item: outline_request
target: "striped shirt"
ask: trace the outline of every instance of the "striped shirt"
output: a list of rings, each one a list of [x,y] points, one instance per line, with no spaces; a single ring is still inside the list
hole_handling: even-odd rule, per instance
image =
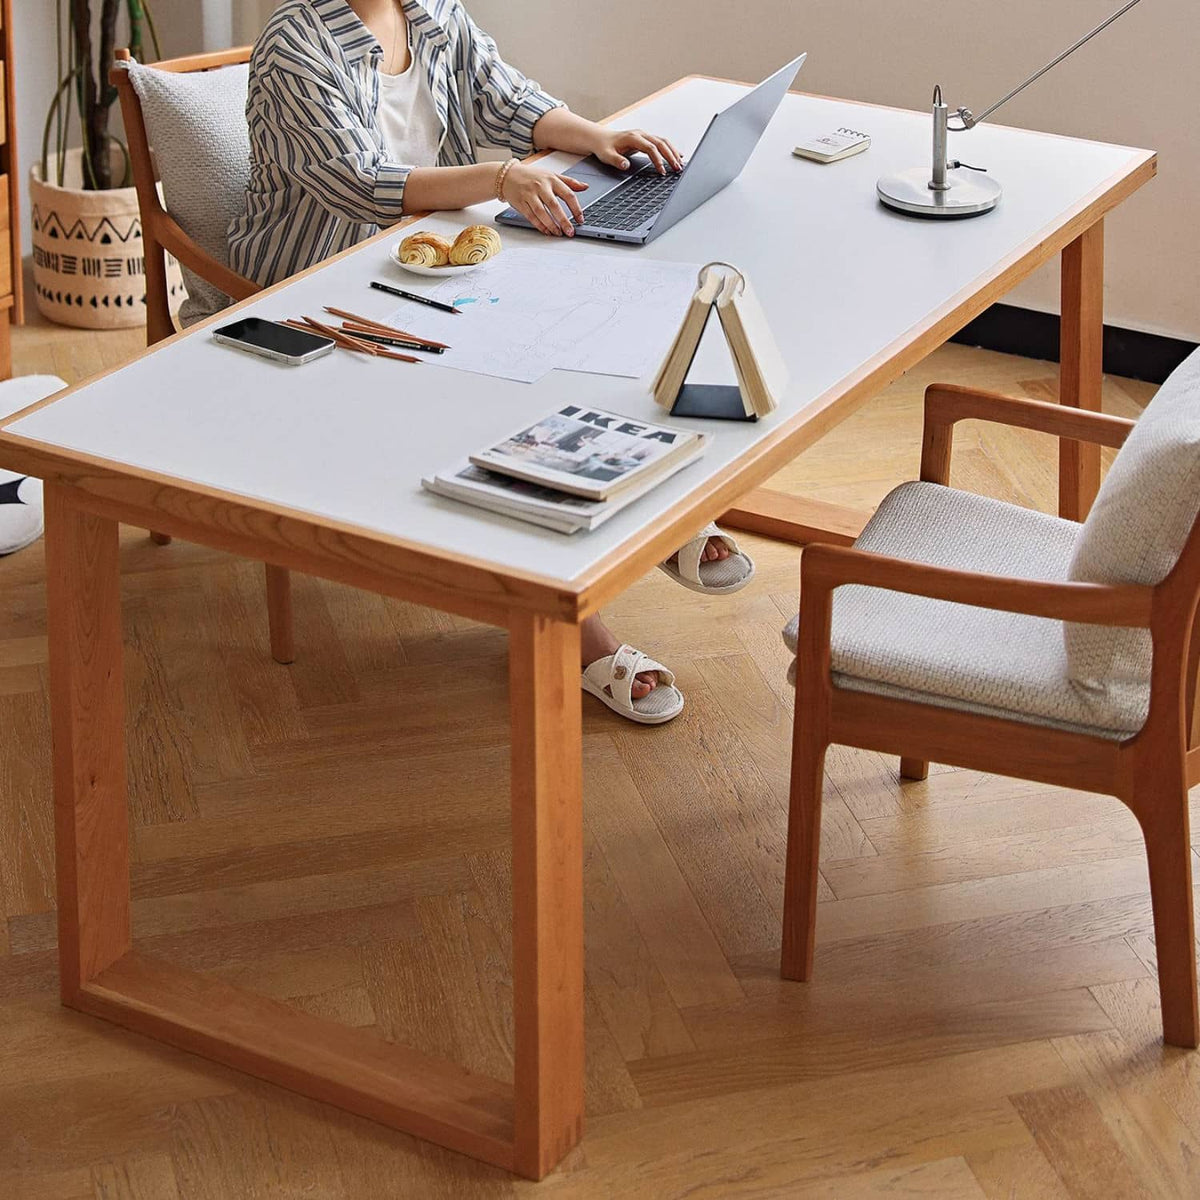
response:
[[[413,168],[390,159],[378,118],[382,47],[344,0],[286,0],[273,15],[252,53],[247,111],[252,154],[245,212],[233,219],[228,236],[232,269],[261,285],[269,285],[349,247],[402,218],[406,177]],[[439,166],[473,164],[478,146],[502,147],[518,158],[532,153],[535,122],[560,103],[502,60],[493,41],[474,24],[459,0],[402,0],[416,69],[425,70],[441,127]]]

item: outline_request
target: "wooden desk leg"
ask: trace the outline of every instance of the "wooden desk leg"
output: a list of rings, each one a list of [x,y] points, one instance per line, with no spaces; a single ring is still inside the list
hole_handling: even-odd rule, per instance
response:
[[[285,568],[265,564],[265,572],[270,646],[273,660],[284,665],[294,662],[294,626],[290,577],[290,572]]]
[[[1101,410],[1103,319],[1103,275],[1104,231],[1101,219],[1065,248],[1061,256],[1060,402],[1095,411]],[[1063,439],[1060,446],[1059,491],[1059,513],[1064,518],[1082,521],[1089,511],[1100,484],[1100,447]]]
[[[124,709],[117,524],[74,508],[59,487],[45,485],[45,525],[53,756],[60,980],[63,1003],[78,1008],[82,987],[131,949],[128,818],[126,788]]]
[[[513,853],[513,997],[515,1033],[514,1094],[514,1168],[519,1174],[541,1180],[582,1136],[584,1093],[582,831],[582,744],[578,627],[537,616],[517,615],[510,626],[510,674]]]

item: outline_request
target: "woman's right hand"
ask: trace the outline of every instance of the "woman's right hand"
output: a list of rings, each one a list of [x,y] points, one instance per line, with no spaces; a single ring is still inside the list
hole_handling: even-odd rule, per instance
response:
[[[587,184],[544,168],[540,163],[517,161],[510,169],[504,182],[503,199],[528,220],[542,233],[553,236],[575,236],[571,215],[579,222],[583,221],[582,211],[575,194],[588,188]]]

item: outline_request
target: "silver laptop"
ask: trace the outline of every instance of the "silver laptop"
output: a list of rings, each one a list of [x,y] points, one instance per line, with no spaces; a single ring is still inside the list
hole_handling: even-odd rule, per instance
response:
[[[683,171],[661,174],[644,155],[633,156],[629,169],[619,170],[589,156],[563,174],[589,184],[588,191],[579,195],[585,223],[575,226],[576,236],[638,244],[649,242],[717,194],[740,174],[804,61],[805,53],[770,76],[753,90],[713,118]],[[511,206],[496,217],[498,223],[533,229],[533,225]]]

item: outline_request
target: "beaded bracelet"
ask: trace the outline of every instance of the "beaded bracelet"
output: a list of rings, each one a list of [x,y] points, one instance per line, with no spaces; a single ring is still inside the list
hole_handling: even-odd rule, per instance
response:
[[[500,201],[504,201],[504,189],[507,177],[513,166],[515,166],[518,160],[514,158],[505,162],[499,169],[496,180],[495,198]]]

